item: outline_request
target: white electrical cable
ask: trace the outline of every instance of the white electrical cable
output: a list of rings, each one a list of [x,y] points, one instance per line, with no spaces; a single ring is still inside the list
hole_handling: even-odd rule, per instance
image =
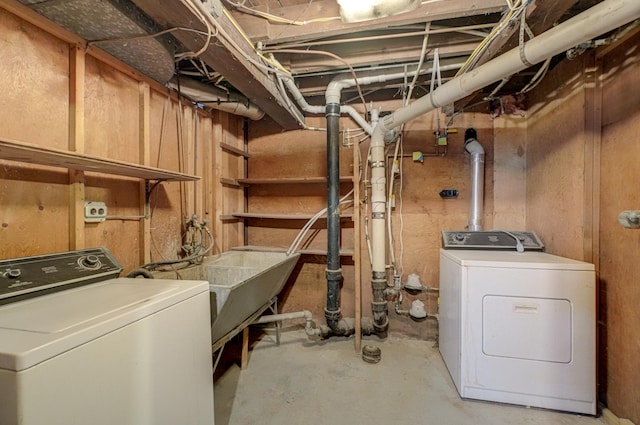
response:
[[[292,254],[296,252],[307,233],[309,229],[313,226],[317,220],[327,213],[327,208],[323,208],[323,209],[317,212],[303,227],[296,236],[293,241],[286,253],[287,256]],[[355,202],[352,200],[348,200],[348,197],[352,195],[355,189],[351,189],[350,191],[339,200],[339,205],[346,204]]]

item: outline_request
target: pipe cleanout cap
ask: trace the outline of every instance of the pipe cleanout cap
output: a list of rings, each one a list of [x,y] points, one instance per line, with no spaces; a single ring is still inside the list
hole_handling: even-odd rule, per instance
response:
[[[471,139],[477,139],[477,133],[475,129],[473,128],[469,128],[465,131],[465,135],[464,138],[465,142]]]

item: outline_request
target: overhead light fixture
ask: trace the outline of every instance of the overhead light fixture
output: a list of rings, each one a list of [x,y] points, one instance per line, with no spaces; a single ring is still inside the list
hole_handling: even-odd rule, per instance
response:
[[[421,0],[337,0],[340,10],[342,21],[347,23],[363,21],[390,16],[414,10],[421,4]]]

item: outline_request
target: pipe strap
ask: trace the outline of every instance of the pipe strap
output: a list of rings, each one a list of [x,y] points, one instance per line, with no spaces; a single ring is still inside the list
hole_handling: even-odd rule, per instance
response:
[[[384,219],[385,217],[385,212],[372,212],[372,218],[375,219]]]
[[[385,166],[385,165],[384,161],[372,161],[370,165],[372,169],[373,168],[384,168]]]

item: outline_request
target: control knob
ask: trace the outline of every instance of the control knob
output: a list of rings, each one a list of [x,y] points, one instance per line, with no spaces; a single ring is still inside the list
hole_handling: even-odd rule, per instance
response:
[[[80,259],[80,265],[86,268],[91,269],[97,269],[101,267],[101,264],[99,258],[95,255],[88,255]]]
[[[464,240],[464,235],[461,233],[456,233],[454,237],[455,240],[459,242],[465,241]]]
[[[19,269],[9,269],[5,274],[5,276],[11,279],[15,279],[20,277],[21,275],[21,270]]]

